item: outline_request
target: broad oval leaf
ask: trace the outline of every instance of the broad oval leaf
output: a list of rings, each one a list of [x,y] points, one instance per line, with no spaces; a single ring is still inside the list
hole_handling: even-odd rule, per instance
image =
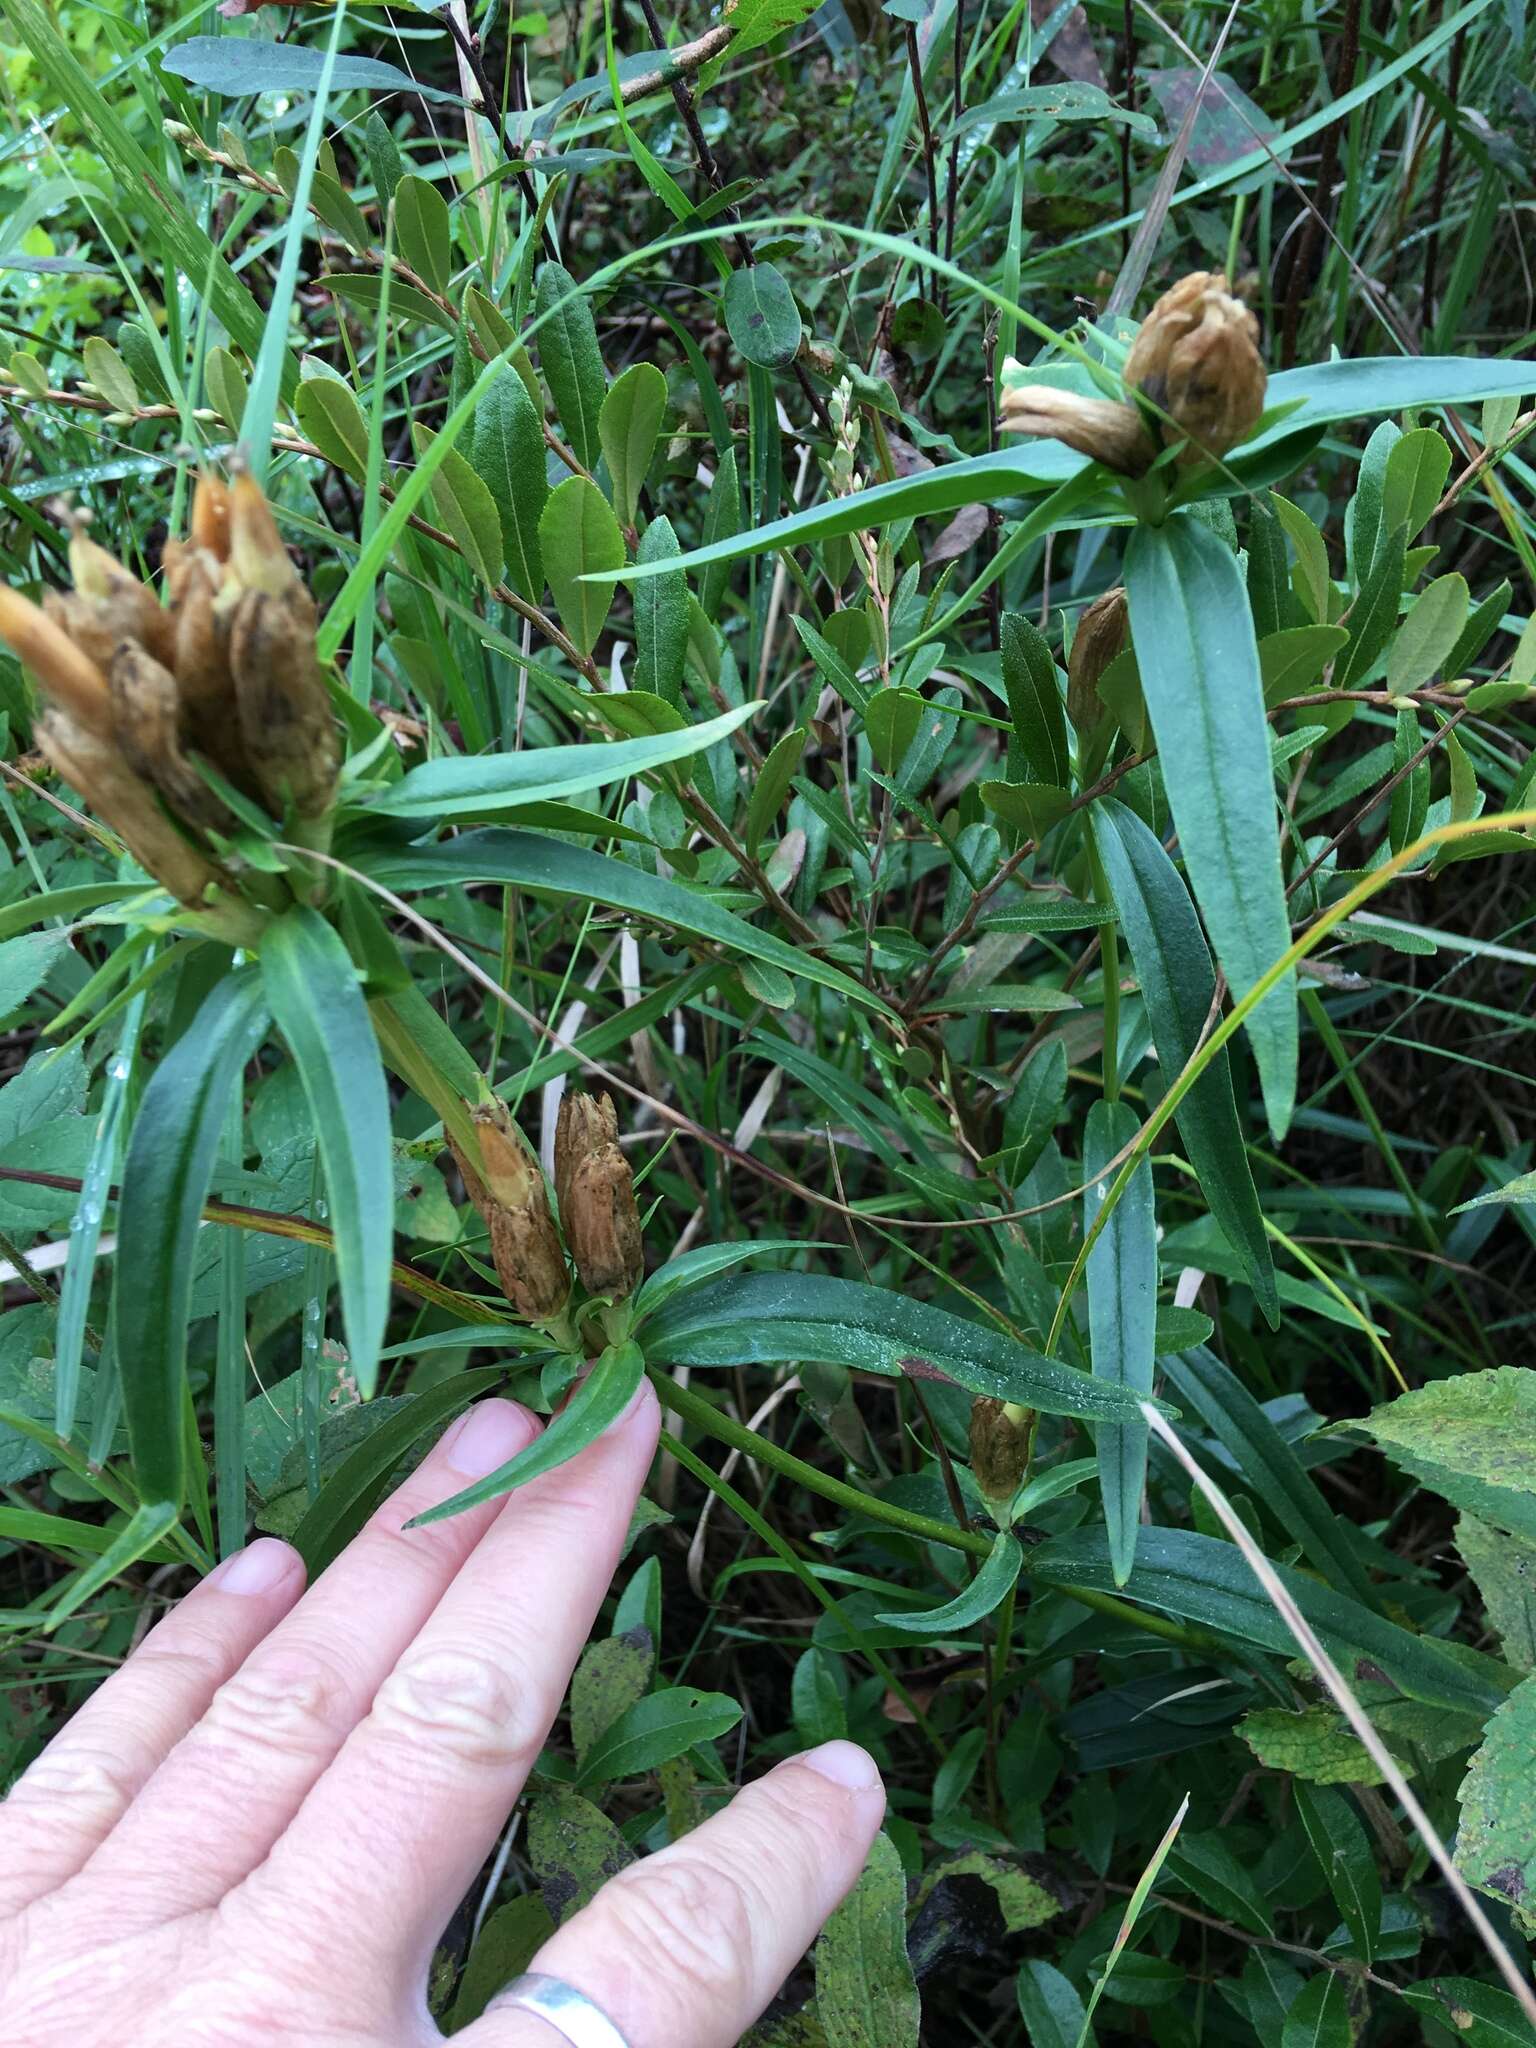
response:
[[[230,1095],[267,1028],[260,979],[250,970],[218,982],[194,1020],[153,1074],[138,1109],[124,1165],[112,1312],[126,1420],[141,1495],[181,1506],[185,1482],[186,1345],[196,1241]]]
[[[313,443],[327,460],[360,480],[366,476],[369,441],[368,427],[360,405],[350,388],[329,375],[303,379],[293,399],[294,416],[302,434]]]
[[[666,412],[667,388],[665,376],[654,364],[642,362],[633,365],[610,386],[599,410],[598,431],[612,486],[615,509],[623,526],[634,526],[638,501]]]
[[[723,310],[726,327],[740,355],[750,364],[769,369],[783,367],[795,359],[803,333],[801,317],[788,283],[773,263],[761,261],[733,270],[723,293]]]
[[[326,58],[324,49],[231,36],[194,36],[166,50],[159,61],[164,69],[204,89],[230,98],[272,91],[312,92],[319,86]],[[462,104],[460,96],[425,84],[393,65],[369,58],[340,55],[333,60],[330,82],[333,93],[353,89],[387,93],[398,92]]]
[[[1132,954],[1166,1086],[1183,1070],[1201,1042],[1215,992],[1215,976],[1205,939],[1182,879],[1158,839],[1136,813],[1114,799],[1102,799],[1091,809],[1092,826],[1114,904]],[[1239,1124],[1227,1052],[1224,1047],[1211,1058],[1177,1110],[1177,1123],[1211,1212],[1240,1258],[1266,1318],[1277,1327],[1279,1310],[1272,1256]]]
[[[816,2017],[829,2048],[918,2048],[921,2015],[919,1995],[907,1949],[905,1876],[897,1848],[883,1831],[876,1836],[857,1884],[827,1921],[815,1945]]]
[[[403,260],[431,290],[440,296],[446,295],[453,273],[452,230],[448,204],[434,185],[413,174],[401,177],[393,195],[396,247]]]
[[[738,1275],[689,1292],[664,1306],[646,1325],[647,1355],[661,1363],[700,1366],[815,1360],[893,1376],[933,1379],[1051,1413],[1099,1419],[1141,1419],[1137,1396],[1128,1389],[1099,1382],[1075,1368],[1046,1357],[1001,1332],[885,1289],[823,1275],[767,1273]]]
[[[1153,1385],[1158,1267],[1153,1181],[1150,1161],[1141,1159],[1088,1256],[1086,1271],[1093,1376],[1148,1396]],[[1148,1425],[1140,1420],[1101,1425],[1096,1433],[1097,1462],[1113,1571],[1117,1586],[1126,1583],[1134,1559],[1148,1456]],[[1110,1161],[1136,1139],[1141,1123],[1127,1103],[1099,1101],[1090,1106],[1085,1125],[1083,1167],[1085,1183],[1083,1221],[1085,1235],[1093,1228],[1108,1190]]]
[[[1210,528],[1190,517],[1174,517],[1161,527],[1137,525],[1127,546],[1124,573],[1142,686],[1158,742],[1160,766],[1194,894],[1235,997],[1245,996],[1287,951],[1292,937],[1281,875],[1277,806],[1258,657],[1244,583],[1234,555]],[[1271,1129],[1277,1139],[1286,1132],[1294,1105],[1299,1048],[1294,971],[1287,973],[1247,1020]]]
[[[618,572],[626,563],[624,540],[608,502],[594,484],[581,477],[570,477],[551,492],[539,519],[538,536],[546,575],[563,626],[582,655],[589,655],[611,607]]]
[[[315,910],[302,907],[273,922],[262,942],[262,979],[275,1021],[292,1052],[309,1109],[327,1188],[344,1323],[352,1368],[365,1399],[374,1389],[390,1298],[394,1208],[389,1098],[377,1044],[356,971],[341,939]]]

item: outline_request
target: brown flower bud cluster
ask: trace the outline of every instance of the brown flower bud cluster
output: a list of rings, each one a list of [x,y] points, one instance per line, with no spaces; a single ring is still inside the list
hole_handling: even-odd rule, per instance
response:
[[[1186,276],[1159,299],[1143,323],[1127,359],[1122,382],[1131,403],[1085,397],[1044,384],[1015,385],[1004,392],[1000,419],[1004,430],[1059,440],[1124,475],[1141,476],[1156,458],[1159,444],[1181,447],[1180,464],[1196,465],[1222,456],[1250,432],[1263,411],[1267,377],[1258,348],[1258,325],[1252,313],[1231,294],[1224,274],[1198,272]]]
[[[1000,1514],[1011,1504],[1029,1464],[1032,1412],[984,1395],[973,1401],[969,1429],[969,1446],[972,1471],[979,1489],[989,1506]]]
[[[544,1323],[560,1313],[570,1296],[570,1278],[540,1166],[501,1099],[469,1106],[479,1151],[479,1161],[471,1161],[450,1134],[448,1141],[470,1198],[488,1226],[493,1263],[506,1298],[524,1317]]]
[[[199,756],[311,848],[325,844],[338,767],[337,734],[315,648],[316,606],[286,553],[265,498],[253,478],[241,473],[229,488],[205,476],[195,490],[189,536],[164,547],[165,604],[76,522],[69,545],[72,590],[46,593],[41,609],[15,591],[0,588],[0,634],[39,683],[47,701],[37,723],[37,741],[57,770],[119,834],[136,859],[188,908],[214,909],[243,944],[261,929],[255,913],[242,902],[225,854],[206,836],[233,833],[237,820],[196,764]]]
[[[630,1168],[619,1147],[617,1117],[612,1098],[568,1091],[561,1099],[554,1152],[555,1183],[565,1237],[584,1287],[592,1294],[625,1298],[639,1285],[644,1269],[641,1230]]]

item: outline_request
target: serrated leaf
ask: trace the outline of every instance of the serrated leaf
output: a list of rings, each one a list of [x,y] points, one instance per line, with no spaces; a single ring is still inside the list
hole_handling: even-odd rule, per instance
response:
[[[635,363],[616,380],[603,398],[598,417],[599,438],[608,466],[616,512],[623,527],[634,526],[638,501],[666,412],[667,388],[665,376],[653,363]]]
[[[493,499],[499,516],[508,581],[526,601],[536,604],[542,599],[545,577],[538,525],[549,495],[542,419],[520,375],[509,365],[503,366],[479,400],[472,424],[470,459]]]
[[[1237,1731],[1265,1769],[1280,1770],[1318,1785],[1357,1783],[1374,1786],[1382,1781],[1381,1774],[1349,1724],[1332,1707],[1316,1706],[1295,1712],[1277,1707],[1250,1712],[1237,1726]]]
[[[1158,1266],[1153,1182],[1150,1161],[1142,1159],[1089,1254],[1086,1271],[1093,1376],[1149,1396],[1153,1386]],[[1148,1425],[1140,1420],[1102,1425],[1095,1431],[1099,1481],[1116,1585],[1124,1585],[1133,1566],[1148,1456]],[[1096,1221],[1109,1186],[1109,1162],[1137,1138],[1140,1120],[1125,1102],[1091,1104],[1085,1124],[1083,1160],[1085,1237]]]
[[[497,504],[488,486],[456,447],[446,451],[429,487],[429,495],[438,520],[455,541],[469,566],[491,588],[499,581],[505,557],[505,546]],[[438,439],[435,431],[419,424],[413,426],[413,442],[419,457]]]
[[[610,610],[618,575],[626,561],[625,543],[610,506],[596,486],[581,477],[570,477],[551,492],[539,518],[538,537],[546,575],[561,623],[582,655],[590,654]]]
[[[1536,1544],[1511,1537],[1469,1514],[1460,1515],[1456,1529],[1456,1544],[1483,1600],[1489,1622],[1502,1639],[1503,1654],[1515,1668],[1524,1671],[1536,1670]]]
[[[1215,976],[1207,946],[1185,886],[1157,837],[1128,806],[1102,798],[1089,813],[1114,903],[1132,953],[1161,1070],[1169,1082],[1184,1068],[1201,1042],[1215,992]],[[1272,1326],[1278,1326],[1279,1311],[1272,1257],[1238,1119],[1229,1061],[1224,1049],[1211,1060],[1178,1109],[1177,1124],[1213,1216],[1241,1260],[1262,1309]]]
[[[828,1920],[815,1946],[816,2010],[829,2048],[919,2048],[920,2001],[906,1946],[906,1888],[900,1858],[888,1836],[882,1831],[875,1839],[857,1884]]]
[[[1536,1542],[1536,1369],[1501,1367],[1432,1382],[1375,1409],[1361,1427],[1389,1457],[1456,1505],[1524,1539]]]
[[[448,204],[434,185],[417,176],[408,174],[400,178],[393,195],[396,249],[412,270],[436,295],[445,296],[453,274],[452,230]]]
[[[1256,645],[1242,577],[1233,554],[1209,527],[1189,517],[1175,517],[1162,527],[1136,526],[1126,547],[1125,572],[1133,638],[1144,692],[1158,742],[1159,763],[1193,892],[1235,997],[1243,998],[1286,952],[1292,938],[1281,873],[1276,796]],[[1299,1049],[1294,971],[1287,973],[1246,1021],[1271,1129],[1277,1139],[1286,1132],[1294,1104]]]
[[[722,308],[725,324],[736,349],[746,362],[767,369],[783,367],[794,360],[803,334],[801,316],[787,281],[773,263],[761,261],[734,269],[725,286]]]
[[[588,470],[594,469],[602,452],[598,425],[606,381],[591,305],[562,265],[550,261],[540,268],[536,297],[540,359],[563,428],[574,452]]]
[[[1524,1911],[1536,1893],[1536,1677],[1527,1677],[1494,1714],[1460,1788],[1460,1812],[1455,1851],[1456,1864],[1470,1885]]]

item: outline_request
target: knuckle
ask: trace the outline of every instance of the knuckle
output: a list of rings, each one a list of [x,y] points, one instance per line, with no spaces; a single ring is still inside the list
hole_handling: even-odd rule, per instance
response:
[[[69,1742],[46,1751],[33,1762],[0,1805],[0,1816],[9,1824],[35,1815],[52,1833],[67,1808],[72,1828],[102,1831],[128,1806],[138,1787],[129,1761],[123,1754],[78,1742]]]
[[[273,1748],[292,1754],[325,1754],[335,1748],[353,1721],[352,1688],[338,1665],[312,1648],[292,1648],[257,1655],[224,1682],[214,1696],[202,1732],[215,1746]]]
[[[214,1637],[197,1638],[191,1635],[173,1644],[156,1641],[160,1631],[152,1632],[130,1660],[128,1668],[137,1675],[150,1681],[162,1692],[192,1695],[211,1693],[226,1675],[229,1661],[224,1655],[222,1644]]]
[[[376,1730],[411,1745],[425,1743],[436,1751],[447,1751],[470,1763],[511,1766],[531,1761],[544,1731],[534,1723],[533,1703],[515,1677],[497,1658],[463,1645],[417,1648],[407,1653],[377,1691],[370,1718]]]
[[[742,1881],[729,1870],[703,1863],[691,1855],[671,1862],[653,1860],[620,1873],[608,1886],[602,1901],[615,1917],[620,1942],[638,1954],[666,1956],[669,1972],[683,1990],[713,2002],[732,1984],[752,1980],[755,1913]]]

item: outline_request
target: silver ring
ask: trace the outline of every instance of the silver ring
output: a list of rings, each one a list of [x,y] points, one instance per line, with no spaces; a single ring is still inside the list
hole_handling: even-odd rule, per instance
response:
[[[558,1978],[538,1973],[524,1973],[511,1982],[495,1999],[495,2010],[521,2009],[543,2019],[570,2044],[570,2048],[631,2048],[619,2030],[594,2002],[574,1987]]]

